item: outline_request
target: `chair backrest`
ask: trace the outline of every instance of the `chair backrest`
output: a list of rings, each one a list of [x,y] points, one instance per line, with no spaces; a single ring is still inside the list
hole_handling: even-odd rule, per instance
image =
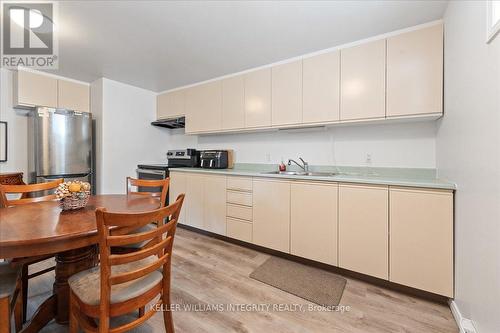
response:
[[[132,213],[119,213],[107,212],[105,208],[97,208],[96,216],[99,240],[101,280],[100,299],[101,305],[99,311],[101,330],[106,331],[109,326],[109,317],[125,314],[144,306],[164,290],[168,293],[170,286],[170,268],[173,242],[177,223],[184,199],[184,194],[180,194],[173,204],[150,212]],[[113,285],[120,284],[139,279],[160,268],[163,270],[163,278],[160,284],[144,294],[122,303],[110,305],[111,289]],[[153,258],[142,266],[132,271],[112,274],[112,266],[121,265],[142,260],[146,258]],[[111,254],[111,248],[140,243],[147,241],[146,245],[138,251],[125,254]],[[153,222],[157,224],[156,228],[144,232],[138,229]],[[168,222],[164,224],[165,218],[169,218]],[[147,314],[143,317],[148,317],[153,314]],[[161,300],[156,304],[161,304]]]
[[[26,197],[27,194],[32,194],[36,192],[44,191],[53,190],[57,188],[59,184],[63,183],[64,179],[59,179],[44,183],[24,185],[0,185],[0,207],[6,207],[25,204],[35,202],[55,200],[57,195],[53,194],[45,195],[34,197]],[[17,199],[8,199],[6,194],[22,194],[21,198]]]
[[[134,194],[147,195],[156,197],[160,197],[161,203],[161,207],[164,207],[166,204],[167,195],[169,187],[169,177],[161,180],[150,180],[138,179],[127,177],[127,194]],[[139,192],[138,187],[153,189],[156,188],[161,188],[161,192],[147,191],[143,191]],[[134,192],[133,187],[137,188]]]

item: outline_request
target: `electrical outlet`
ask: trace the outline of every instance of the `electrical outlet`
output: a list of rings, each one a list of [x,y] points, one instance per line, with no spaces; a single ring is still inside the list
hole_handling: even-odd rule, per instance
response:
[[[372,158],[371,154],[367,154],[366,157],[366,165],[369,166],[372,164]]]

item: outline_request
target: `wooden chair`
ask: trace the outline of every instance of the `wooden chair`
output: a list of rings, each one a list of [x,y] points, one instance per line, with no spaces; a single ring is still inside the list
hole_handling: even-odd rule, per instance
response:
[[[151,180],[135,179],[127,176],[127,194],[134,194],[147,195],[155,197],[160,197],[160,202],[161,200],[162,207],[166,205],[168,191],[169,189],[169,178],[164,179],[160,180]],[[152,192],[154,191],[143,192],[133,191],[132,187],[161,188],[161,192]]]
[[[96,215],[99,238],[100,260],[100,267],[95,267],[78,273],[69,278],[70,292],[70,333],[77,333],[80,327],[86,332],[111,332],[115,333],[127,331],[143,323],[156,313],[155,308],[162,307],[166,332],[173,333],[174,329],[170,307],[170,289],[172,249],[177,222],[182,206],[185,194],[180,194],[174,204],[150,212],[136,213],[112,213],[103,208],[96,209]],[[138,318],[126,324],[114,328],[110,328],[110,318],[123,315],[144,307],[158,296],[160,296],[151,309]],[[125,254],[111,254],[111,247],[143,241],[154,241],[147,246],[136,252]],[[137,232],[141,227],[152,222],[157,222],[157,227],[153,230],[142,232]],[[162,222],[169,217],[169,223]]]
[[[22,329],[23,306],[22,305],[22,292],[19,267],[13,268],[9,262],[0,262],[0,333],[11,333],[11,329],[10,325],[12,312],[14,312],[15,324],[16,333]]]
[[[50,182],[36,184],[24,185],[0,185],[0,207],[7,207],[32,203],[37,202],[55,200],[57,195],[51,194],[39,196],[32,196],[37,192],[53,190],[57,188],[64,180],[62,179],[58,179]],[[44,274],[55,269],[55,266],[54,266],[29,274],[29,265],[34,264],[53,257],[53,255],[49,255],[47,256],[41,256],[21,258],[15,258],[11,260],[11,265],[20,266],[22,267],[21,277],[23,312],[23,322],[26,322],[27,301],[28,291],[28,280],[40,275]],[[22,196],[18,199],[8,199],[6,194],[19,194]]]

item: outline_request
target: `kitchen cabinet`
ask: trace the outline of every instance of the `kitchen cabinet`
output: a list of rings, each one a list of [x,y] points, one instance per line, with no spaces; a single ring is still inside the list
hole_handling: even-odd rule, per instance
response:
[[[238,76],[232,77],[222,80],[222,129],[240,129],[245,127],[245,110],[244,105],[245,103],[244,78],[243,74]]]
[[[205,230],[222,235],[226,235],[226,177],[219,175],[210,175],[175,172],[170,172],[170,191],[169,198],[170,202],[174,202],[177,196],[182,193],[185,193],[185,199],[181,213],[179,223]]]
[[[340,112],[341,120],[348,120],[378,118],[385,118],[385,82],[386,60],[386,40],[378,40],[341,50],[341,101]]]
[[[175,90],[177,91],[168,92],[157,95],[157,119],[162,119],[175,118],[185,116],[185,90]]]
[[[266,180],[254,179],[253,184],[253,243],[261,246],[287,253],[291,252],[290,251],[290,183],[285,181]]]
[[[397,35],[387,39],[387,117],[403,116],[433,113],[442,113],[443,79],[443,27],[441,23],[430,27]]]
[[[291,184],[291,219],[290,244],[291,254],[332,265],[337,265],[337,207],[338,185],[329,183],[303,183],[297,182]]]
[[[209,132],[221,130],[222,126],[222,85],[221,81],[215,81],[206,83],[186,89],[186,133]]]
[[[205,211],[205,202],[204,179],[204,175],[198,174],[186,174],[186,197],[189,198],[187,202],[186,209],[186,224],[193,227],[204,229],[205,225],[204,221]]]
[[[340,116],[340,52],[339,50],[307,58],[303,60],[303,123],[316,123],[338,121]]]
[[[226,176],[210,175],[206,175],[203,180],[204,194],[204,229],[217,234],[226,235]]]
[[[58,90],[58,81],[56,78],[46,75],[20,70],[16,70],[13,75],[14,83],[14,87],[13,102],[14,106],[24,106],[31,107],[38,106],[51,107],[55,108],[58,104],[57,98]]]
[[[390,192],[390,281],[453,298],[453,195],[452,191],[436,190],[427,190],[391,187]]]
[[[246,242],[251,243],[252,241],[252,223],[246,221],[228,217],[226,221],[227,223],[227,236],[236,239]]]
[[[170,172],[169,197],[169,203],[174,203],[179,194],[186,194],[184,200],[183,205],[179,218],[178,223],[182,224],[186,224],[186,212],[189,206],[190,196],[187,195],[187,179],[186,174],[177,172]]]
[[[272,116],[272,126],[298,124],[302,122],[302,60],[275,66],[272,67],[272,99],[272,106],[271,110]]]
[[[388,279],[388,237],[389,226],[388,211],[388,186],[348,185],[341,184],[339,190],[339,266],[343,268],[384,279]]]
[[[263,127],[267,127],[271,126],[271,68],[265,68],[245,74],[244,85],[245,83],[245,128]]]
[[[84,112],[90,112],[90,87],[88,84],[84,84],[71,81],[63,80],[58,80],[58,102],[57,107],[72,110]]]

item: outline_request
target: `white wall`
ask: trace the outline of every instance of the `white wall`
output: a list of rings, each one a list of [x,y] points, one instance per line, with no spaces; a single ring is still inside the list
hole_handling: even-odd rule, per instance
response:
[[[26,112],[13,109],[12,104],[12,72],[2,68],[0,71],[0,120],[8,123],[8,158],[7,162],[0,162],[0,172],[24,172],[24,181],[28,180],[27,174],[28,168],[27,139],[28,140],[27,134],[28,118]],[[1,140],[0,144],[4,144]]]
[[[500,314],[498,306],[500,298],[500,36],[490,45],[486,44],[486,20],[485,1],[450,1],[444,18],[445,32],[445,116],[438,125],[437,142],[437,164],[439,175],[450,179],[458,184],[455,201],[455,300],[463,316],[474,321],[479,333],[492,333],[500,332]]]
[[[422,123],[362,125],[346,126],[315,130],[307,130],[279,131],[255,133],[196,136],[184,135],[184,130],[171,130],[168,146],[173,149],[191,148],[206,149],[219,148],[234,149],[236,163],[279,163],[283,159],[302,157],[312,165],[328,165],[361,166],[366,165],[367,154],[371,155],[371,165],[381,167],[412,167],[435,168],[435,122],[420,122]]]
[[[96,148],[98,193],[124,193],[126,176],[135,176],[136,165],[142,162],[152,162],[165,161],[167,149],[168,131],[149,125],[156,118],[156,93],[118,82],[103,78],[91,84],[92,98],[92,106],[95,110],[96,126]]]

